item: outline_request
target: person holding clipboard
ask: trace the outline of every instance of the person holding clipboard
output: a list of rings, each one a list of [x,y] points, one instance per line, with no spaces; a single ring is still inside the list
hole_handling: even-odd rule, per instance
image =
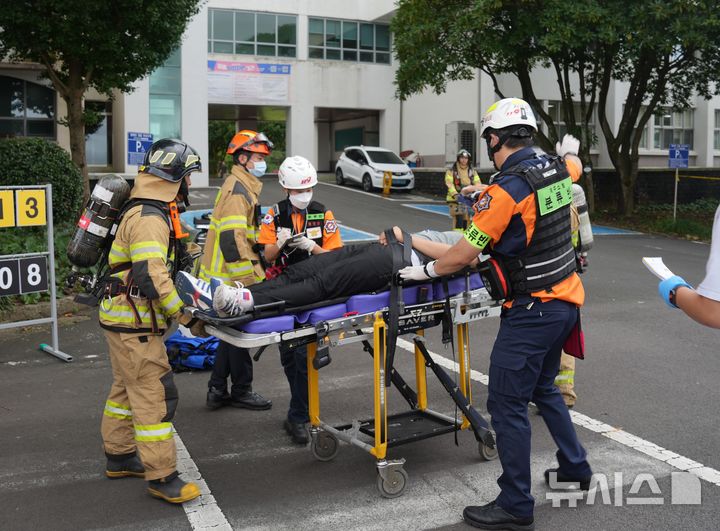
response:
[[[714,328],[720,328],[720,205],[716,212],[713,225],[710,253],[706,268],[706,277],[695,290],[682,277],[675,275],[670,276],[659,283],[658,289],[661,297],[669,307],[680,309],[691,318],[702,325]]]
[[[264,245],[265,261],[273,264],[266,268],[267,279],[275,278],[285,269],[314,255],[325,253],[343,247],[338,225],[331,211],[321,204],[313,200],[313,189],[318,183],[316,170],[308,160],[299,156],[285,158],[278,171],[279,183],[287,193],[287,198],[270,208],[261,221],[258,243]],[[309,438],[305,425],[309,420],[307,398],[307,349],[305,345],[290,350],[280,345],[281,362],[290,386],[291,400],[284,428],[293,441],[298,444],[308,444]]]

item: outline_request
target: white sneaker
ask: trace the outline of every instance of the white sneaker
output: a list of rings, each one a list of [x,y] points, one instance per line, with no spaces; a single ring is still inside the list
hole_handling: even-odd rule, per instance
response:
[[[221,317],[236,316],[251,311],[254,307],[254,303],[252,295],[250,291],[243,287],[241,283],[237,282],[235,287],[224,284],[220,284],[214,289],[213,300],[213,307]]]

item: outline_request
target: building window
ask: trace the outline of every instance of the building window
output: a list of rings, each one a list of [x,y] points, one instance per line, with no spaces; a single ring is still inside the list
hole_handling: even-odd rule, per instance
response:
[[[56,135],[55,126],[55,104],[56,96],[55,91],[42,85],[12,77],[0,76],[0,138],[22,136],[42,137],[54,139]]]
[[[674,111],[669,108],[659,108],[654,117],[654,124],[653,147],[656,149],[668,149],[671,144],[686,144],[693,148],[694,130],[694,109],[687,109],[680,111]]]
[[[720,109],[716,109],[714,112],[715,119],[714,124],[714,150],[720,150]]]
[[[309,18],[309,59],[323,59],[373,63],[390,64],[390,37],[389,26],[362,22],[329,19]]]
[[[107,167],[112,165],[112,103],[107,101],[86,101],[85,106],[86,110],[92,110],[100,115],[101,121],[92,128],[86,128],[86,157],[88,166],[100,166]]]
[[[562,107],[562,101],[550,100],[548,103],[547,111],[555,125],[558,136],[558,139],[562,139],[564,135],[568,133],[568,128],[565,122]],[[581,105],[578,101],[573,104],[574,108],[574,114],[577,124],[581,123],[582,116]],[[588,125],[591,131],[595,131],[595,112],[593,111]]]
[[[171,54],[164,64],[152,73],[149,80],[150,90],[149,112],[150,132],[156,140],[163,138],[181,138],[181,54],[179,48]]]
[[[297,30],[297,16],[281,15],[232,10],[210,9],[208,16],[208,52],[222,54],[240,54],[266,56],[291,57],[296,57]]]

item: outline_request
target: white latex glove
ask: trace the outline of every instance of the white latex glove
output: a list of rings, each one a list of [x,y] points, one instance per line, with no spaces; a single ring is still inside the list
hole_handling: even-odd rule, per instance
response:
[[[302,237],[290,242],[288,245],[292,248],[305,250],[310,253],[316,247],[316,243],[312,240],[303,235]]]
[[[435,262],[434,261],[425,265],[407,266],[399,271],[399,276],[405,280],[425,281],[433,278],[437,278],[438,274],[435,274],[434,267]]]
[[[278,248],[282,248],[285,243],[292,235],[292,231],[288,228],[281,228],[277,233],[277,244]]]
[[[562,143],[558,142],[556,144],[556,152],[559,156],[563,157],[567,154],[578,156],[580,145],[580,141],[572,135],[567,134],[562,138]]]

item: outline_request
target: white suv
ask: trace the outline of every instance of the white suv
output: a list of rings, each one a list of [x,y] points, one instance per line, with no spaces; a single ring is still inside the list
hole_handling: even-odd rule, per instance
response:
[[[342,185],[348,182],[356,182],[361,184],[364,191],[371,192],[375,189],[383,187],[383,176],[386,171],[392,172],[392,189],[405,190],[412,190],[414,186],[414,175],[410,169],[396,154],[389,150],[377,147],[351,146],[346,148],[337,163],[335,172],[337,185]]]

